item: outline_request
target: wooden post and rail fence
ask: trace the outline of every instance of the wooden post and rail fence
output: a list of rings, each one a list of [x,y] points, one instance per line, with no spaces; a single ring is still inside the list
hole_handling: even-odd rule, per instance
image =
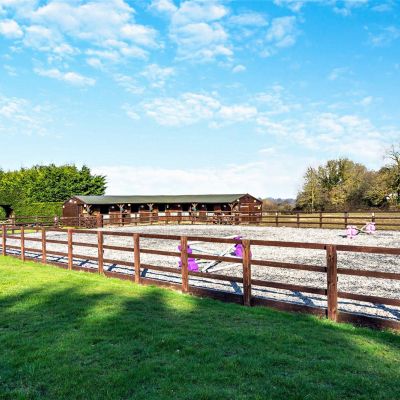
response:
[[[252,212],[245,213],[241,212],[197,212],[191,213],[177,212],[176,215],[142,211],[138,213],[127,214],[121,213],[113,216],[100,214],[94,215],[83,215],[76,217],[23,216],[12,217],[8,221],[0,222],[12,226],[43,226],[62,227],[99,228],[109,226],[130,226],[160,224],[213,224],[236,225],[242,224],[251,225],[258,225],[276,227],[317,228],[345,228],[349,225],[356,225],[360,227],[369,222],[374,222],[377,229],[392,230],[400,230],[400,211],[345,212],[339,213],[319,212],[310,214],[303,212],[280,212],[276,211]]]
[[[98,273],[110,277],[131,280],[138,284],[151,284],[170,288],[195,295],[233,302],[249,306],[268,306],[288,311],[306,312],[338,322],[347,322],[379,328],[388,328],[400,330],[400,321],[346,312],[338,310],[338,299],[342,298],[370,303],[400,307],[400,299],[374,296],[369,293],[361,294],[342,291],[338,290],[338,276],[352,276],[400,281],[400,273],[338,267],[338,252],[377,254],[400,256],[400,248],[391,248],[276,241],[203,237],[121,232],[51,228],[34,228],[35,233],[27,233],[24,227],[1,226],[1,255],[18,257],[24,261],[28,259],[58,266],[66,269]],[[324,251],[326,255],[325,265],[302,264],[256,259],[252,257],[252,246],[273,247],[281,247]],[[275,268],[322,273],[326,276],[326,287],[317,287],[256,279],[252,278],[252,268]],[[253,288],[266,288],[309,293],[323,297],[326,301],[326,307],[318,307],[257,296],[252,294]],[[242,244],[244,254],[241,258],[230,256],[188,253],[188,241],[222,244]],[[188,271],[188,256],[197,260],[206,260],[242,264],[240,276],[223,275],[219,273]],[[242,294],[233,293],[190,284],[190,278],[204,278],[208,280],[234,282],[242,285]],[[181,263],[181,269],[164,266],[147,264],[141,261],[141,254],[150,254],[178,258]],[[168,251],[141,247],[141,239],[155,239],[169,243],[174,241],[180,244],[180,251]],[[167,279],[153,279],[142,275],[144,270],[158,271],[180,276],[182,280],[180,284]],[[133,261],[129,261],[104,257],[105,250],[111,250],[133,254]],[[109,236],[132,239],[132,246],[117,246],[108,244],[104,239]],[[76,247],[96,249],[96,255],[81,254],[76,252]],[[125,273],[112,271],[106,268],[106,264],[122,266],[127,269]],[[93,241],[79,241],[81,234],[96,236]],[[67,236],[64,240],[47,237],[53,232]],[[49,245],[63,245],[64,251],[50,249]],[[97,263],[93,266],[82,266],[89,261]],[[31,243],[38,243],[35,247]],[[9,233],[13,231],[20,234]]]

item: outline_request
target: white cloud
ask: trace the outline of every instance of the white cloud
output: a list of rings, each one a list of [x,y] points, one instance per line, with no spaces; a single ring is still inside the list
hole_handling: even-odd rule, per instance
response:
[[[33,104],[26,99],[14,97],[8,97],[0,94],[0,134],[9,135],[30,135],[34,134],[43,136],[48,133],[47,128],[48,125],[51,120],[48,116],[52,113],[45,107]]]
[[[137,94],[141,94],[144,92],[144,88],[140,86],[137,82],[133,77],[121,74],[114,74],[114,79],[117,83],[117,84],[123,88],[129,93],[137,95]]]
[[[256,107],[248,104],[234,104],[232,105],[222,104],[215,96],[195,93],[185,93],[177,98],[165,97],[167,98],[157,98],[143,104],[146,115],[154,119],[158,124],[166,126],[185,126],[203,122],[207,123],[211,127],[218,127],[237,122],[242,122],[254,120],[258,112]]]
[[[246,71],[246,67],[243,65],[236,65],[232,70],[233,73],[238,73]]]
[[[368,4],[369,0],[346,0],[342,1],[335,1],[331,2],[334,6],[333,10],[336,13],[346,17],[347,16],[351,15],[353,10],[360,7],[364,6]]]
[[[243,105],[234,105],[232,106],[222,106],[218,112],[218,116],[224,121],[233,122],[238,122],[251,120],[253,118],[257,115],[257,108],[253,106]]]
[[[122,107],[122,108],[125,112],[127,116],[131,119],[135,121],[140,119],[140,117],[138,113],[136,112],[135,108],[128,104],[124,104]]]
[[[177,7],[175,5],[172,0],[152,0],[150,7],[158,11],[158,12],[171,14],[177,11]]]
[[[115,53],[112,62],[118,62],[125,58],[146,58],[150,50],[161,47],[157,40],[157,31],[152,27],[136,23],[134,18],[135,12],[131,6],[123,0],[95,1],[87,2],[73,1],[51,0],[47,2],[36,2],[25,8],[23,13],[19,15],[20,6],[15,2],[13,7],[14,15],[20,17],[26,27],[26,36],[23,41],[24,45],[40,51],[57,53],[60,57],[68,55],[73,55],[79,53],[71,46],[79,41],[82,52],[89,51],[95,51],[104,52],[111,51]],[[7,21],[8,25],[4,28],[18,30],[16,26],[11,27],[11,23]],[[18,32],[20,38],[23,32]],[[111,59],[104,58],[103,62]]]
[[[328,79],[332,81],[342,78],[349,74],[351,74],[351,72],[350,68],[346,67],[339,67],[333,69],[328,76]]]
[[[75,86],[92,86],[96,83],[95,79],[87,77],[75,72],[63,72],[55,68],[46,70],[39,68],[35,68],[34,70],[38,75],[55,79],[62,81]]]
[[[187,1],[183,2],[179,8],[173,15],[173,23],[177,25],[184,25],[189,24],[194,22],[213,21],[219,20],[228,14],[228,9],[222,5],[215,1],[212,0],[208,2],[196,1]]]
[[[135,24],[128,24],[121,27],[121,32],[123,37],[139,45],[142,45],[148,47],[157,47],[158,45],[156,41],[156,36],[157,32],[152,28],[141,25]]]
[[[266,17],[262,14],[254,12],[245,12],[247,13],[243,13],[231,16],[229,19],[230,23],[235,25],[255,27],[263,27],[269,24]]]
[[[282,48],[292,46],[296,41],[298,34],[298,30],[296,26],[297,21],[296,17],[292,16],[287,16],[283,17],[279,17],[272,20],[271,25],[267,31],[266,36],[266,41],[274,46],[278,48]]]
[[[267,148],[263,148],[259,150],[260,155],[261,154],[271,156],[269,155],[274,155],[278,152],[277,151],[274,147],[265,147]]]
[[[21,28],[18,23],[14,20],[8,19],[4,19],[6,20],[0,20],[0,35],[2,35],[6,37],[6,38],[15,39],[19,38],[23,36],[23,32]]]
[[[99,58],[93,57],[89,57],[86,61],[88,65],[89,65],[94,68],[101,69],[105,66],[103,65],[102,61]]]
[[[32,25],[26,28],[26,33],[24,39],[24,44],[28,47],[32,47],[35,49],[43,51],[49,51],[57,45],[63,40],[60,34],[56,34],[50,29],[43,26],[37,25]]]
[[[196,168],[177,168],[173,169],[148,167],[139,165],[127,166],[101,166],[92,168],[94,173],[106,175],[108,184],[107,194],[186,194],[248,192],[259,197],[272,196],[276,197],[283,196],[295,196],[298,188],[298,183],[301,179],[303,170],[298,167],[299,159],[295,160],[289,157],[274,157],[270,155],[266,161],[232,165],[223,165],[217,168],[208,167]],[[301,164],[307,164],[306,160],[301,160]]]
[[[376,47],[381,47],[388,46],[394,41],[398,39],[400,39],[400,29],[394,26],[388,26],[384,28],[379,31],[381,32],[375,34],[371,33],[369,35],[369,39],[371,44]]]
[[[387,3],[378,4],[372,7],[371,9],[376,12],[388,12],[392,10],[393,8],[394,3],[391,1]]]
[[[278,5],[279,6],[283,6],[288,8],[292,11],[295,12],[299,12],[302,8],[304,5],[306,1],[298,0],[274,0],[274,4]]]
[[[145,77],[149,81],[151,86],[155,88],[162,88],[165,84],[167,79],[175,74],[174,68],[170,67],[161,67],[156,64],[150,64],[142,71],[141,75]]]
[[[296,143],[304,150],[309,150],[323,154],[327,157],[334,157],[345,156],[373,167],[379,167],[381,160],[383,147],[392,143],[400,136],[400,130],[387,127],[377,127],[370,119],[354,114],[343,114],[322,112],[317,110],[308,111],[289,118],[279,119],[260,114],[257,118],[258,131],[266,135],[276,137],[284,143],[290,141]]]
[[[177,55],[179,59],[187,59],[199,61],[211,61],[218,58],[230,58],[233,54],[228,35],[220,21],[229,14],[229,10],[227,8],[215,1],[204,2],[200,1],[186,1],[181,3],[179,8],[173,5],[173,2],[153,2],[153,6],[158,10],[164,10],[170,18],[169,37],[177,46]]]
[[[35,22],[46,26],[53,27],[68,35],[86,40],[95,40],[96,42],[117,36],[122,27],[129,23],[133,14],[134,10],[123,1],[113,0],[106,2],[94,2],[84,3],[57,1],[50,2],[36,9],[31,18]]]
[[[372,104],[372,103],[374,99],[372,96],[367,96],[363,98],[359,103],[361,105],[365,107],[366,107]]]
[[[18,76],[17,70],[13,67],[9,65],[4,65],[3,67],[6,71],[8,75],[13,77]]]
[[[289,9],[294,12],[301,12],[304,7],[309,4],[316,5],[327,6],[332,7],[334,12],[343,16],[347,16],[351,15],[352,11],[357,8],[368,5],[369,0],[274,0],[274,4],[278,6],[285,7]]]
[[[295,111],[300,109],[301,107],[300,103],[294,101],[291,97],[285,90],[282,86],[278,85],[274,85],[266,91],[255,94],[254,98],[259,104],[259,108],[267,115],[275,115],[287,113]]]
[[[113,49],[102,50],[94,49],[87,49],[86,54],[92,58],[96,58],[105,61],[111,62],[115,62],[119,61],[121,56],[120,55],[119,51],[117,51]]]
[[[217,23],[196,22],[184,25],[175,26],[171,29],[170,36],[173,41],[177,43],[178,47],[178,57],[181,59],[191,59],[199,61],[210,61],[220,57],[231,57],[233,53],[228,42],[228,36],[221,24]]]
[[[203,120],[210,120],[213,118],[214,114],[220,107],[219,101],[212,97],[206,95],[193,93],[186,93],[178,98],[159,98],[146,103],[143,106],[148,116],[156,120],[160,125],[171,126],[183,126],[193,124]]]

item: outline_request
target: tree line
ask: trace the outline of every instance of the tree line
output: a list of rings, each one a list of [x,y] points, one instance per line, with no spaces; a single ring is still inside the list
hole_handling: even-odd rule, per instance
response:
[[[330,160],[316,168],[309,166],[304,176],[303,185],[296,198],[296,209],[309,212],[320,211],[338,211],[371,208],[400,208],[400,150],[393,146],[385,156],[387,163],[377,171],[370,170],[362,164],[354,162],[347,158],[342,158]]]
[[[43,203],[50,202],[62,202],[75,195],[104,195],[106,188],[106,180],[105,176],[92,174],[89,168],[85,165],[80,169],[74,165],[64,165],[58,166],[51,164],[49,165],[37,165],[30,168],[22,168],[18,170],[8,171],[4,171],[0,169],[0,205],[5,205],[10,206],[14,209],[19,208],[25,204]],[[0,213],[4,214],[4,208],[0,208]]]

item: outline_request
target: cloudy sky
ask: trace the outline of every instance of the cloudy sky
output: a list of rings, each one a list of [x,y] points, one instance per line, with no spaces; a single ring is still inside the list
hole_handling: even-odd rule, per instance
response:
[[[9,169],[41,163],[85,163],[95,171],[109,176],[108,194],[143,194],[249,192],[258,196],[294,196],[299,188],[305,168],[333,157],[347,156],[374,169],[382,165],[384,150],[393,143],[400,142],[400,2],[388,0],[374,1],[298,0],[124,0],[85,1],[73,0],[0,0],[0,168]]]

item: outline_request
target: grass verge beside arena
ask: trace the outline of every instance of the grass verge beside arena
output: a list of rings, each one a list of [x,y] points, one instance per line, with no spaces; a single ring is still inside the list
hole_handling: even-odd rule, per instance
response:
[[[399,397],[400,335],[357,328],[344,324],[335,324],[310,316],[294,315],[263,308],[247,308],[208,299],[201,299],[154,287],[137,286],[131,282],[108,279],[96,275],[67,271],[30,262],[23,263],[15,259],[0,256],[0,399],[7,399],[107,399],[122,398],[173,399],[335,399],[340,398],[369,399],[393,399]]]

